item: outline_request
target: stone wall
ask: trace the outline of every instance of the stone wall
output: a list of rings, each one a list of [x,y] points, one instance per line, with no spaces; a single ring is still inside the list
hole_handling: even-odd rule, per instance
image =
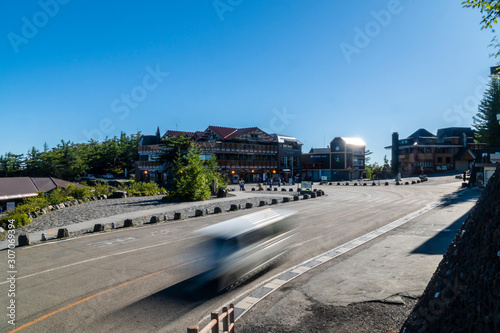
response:
[[[500,332],[500,166],[490,181],[451,244],[428,285],[423,295],[415,307],[400,332]]]

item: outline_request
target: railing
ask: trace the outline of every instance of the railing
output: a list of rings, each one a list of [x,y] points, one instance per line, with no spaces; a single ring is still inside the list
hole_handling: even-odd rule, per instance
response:
[[[198,326],[196,325],[189,326],[187,329],[187,333],[209,333],[207,332],[215,333],[219,333],[220,326],[220,322],[222,322],[222,328],[224,333],[235,333],[234,307],[234,305],[230,303],[229,307],[223,307],[221,316],[217,311],[211,313],[211,320],[209,324],[200,330]]]
[[[157,168],[161,166],[162,164],[161,162],[153,161],[137,161],[137,166],[140,168]]]
[[[252,143],[245,144],[221,142],[197,142],[203,150],[207,152],[215,152],[238,153],[254,153],[271,154],[275,154],[278,152],[278,148],[275,146],[266,145],[250,144]]]

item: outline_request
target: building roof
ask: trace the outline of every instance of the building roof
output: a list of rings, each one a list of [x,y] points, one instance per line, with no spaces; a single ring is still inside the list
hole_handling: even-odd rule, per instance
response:
[[[300,145],[303,145],[303,143],[296,138],[294,137],[278,134],[269,134],[274,137],[278,140],[279,143],[292,142],[296,143]]]
[[[192,132],[172,130],[168,130],[163,136],[163,138],[168,137],[172,137],[179,136],[183,135],[187,137],[196,138],[196,133],[199,133],[197,132]]]
[[[408,138],[412,138],[416,139],[421,138],[437,138],[436,136],[425,129],[421,128],[415,132],[408,137]]]
[[[59,187],[64,188],[71,184],[77,186],[81,186],[80,184],[74,183],[51,177],[6,177],[4,178],[0,178],[0,201],[19,199],[38,195],[39,192],[49,192]]]
[[[455,137],[460,137],[465,133],[468,138],[474,138],[475,134],[474,130],[469,127],[450,127],[448,128],[438,129],[437,134],[438,137],[442,139],[444,138]]]
[[[142,145],[151,145],[158,144],[159,142],[158,137],[155,135],[142,135],[141,137],[141,141]]]
[[[346,144],[347,144],[359,146],[366,146],[366,143],[360,138],[345,137],[341,137],[342,141],[343,139]]]

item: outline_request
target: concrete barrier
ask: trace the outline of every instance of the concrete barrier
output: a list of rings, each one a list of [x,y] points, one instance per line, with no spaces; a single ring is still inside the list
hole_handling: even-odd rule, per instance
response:
[[[290,198],[288,197],[284,197],[283,199],[283,203],[287,203],[290,202]]]
[[[219,207],[215,207],[214,210],[214,214],[217,214],[222,212],[221,208]]]
[[[57,239],[58,238],[65,238],[69,237],[69,232],[67,228],[62,228],[58,229]]]
[[[199,217],[204,216],[204,214],[203,210],[199,209],[198,208],[195,212],[195,217]]]
[[[266,204],[266,202],[264,201],[260,201],[259,203],[259,207],[265,206]]]
[[[18,247],[26,246],[30,245],[29,236],[26,234],[22,235],[19,235],[18,240]]]
[[[278,203],[277,199],[272,199],[271,201],[271,205],[274,205]]]
[[[132,219],[126,219],[124,222],[124,226],[125,228],[129,227],[133,227],[134,225],[134,221],[133,223]]]
[[[246,203],[245,208],[248,209],[253,208],[253,204],[251,203]]]
[[[230,207],[230,211],[236,211],[238,210],[238,206],[235,204],[231,204]]]
[[[174,220],[181,220],[182,218],[182,216],[180,212],[175,212],[174,215]]]
[[[152,216],[150,219],[150,223],[152,224],[157,223],[159,219],[158,220],[157,216]]]
[[[100,232],[104,231],[104,224],[95,224],[94,227],[93,232]]]

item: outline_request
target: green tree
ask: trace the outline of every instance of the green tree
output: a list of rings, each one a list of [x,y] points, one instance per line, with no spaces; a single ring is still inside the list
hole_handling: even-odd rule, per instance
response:
[[[210,184],[209,175],[200,156],[200,148],[195,143],[191,143],[186,154],[179,153],[174,162],[173,169],[174,181],[173,190],[171,194],[172,197],[183,201],[196,201],[209,199],[210,193]]]
[[[473,118],[473,127],[476,132],[476,141],[479,142],[485,143],[489,146],[500,146],[500,125],[497,119],[497,114],[500,114],[500,80],[498,76],[492,76],[488,88],[483,97],[479,105],[477,114]]]
[[[491,29],[494,33],[493,24],[496,24],[500,15],[500,1],[496,0],[467,0],[462,2],[463,7],[468,8],[478,8],[482,14],[481,29]],[[496,49],[499,49],[500,47],[497,36],[494,36],[491,42],[490,46]],[[500,54],[500,50],[496,50],[496,53],[489,55],[491,56],[498,57]]]
[[[191,138],[184,135],[175,136],[162,139],[160,145],[163,150],[160,156],[160,161],[168,164],[172,164],[176,160],[179,155],[187,152],[191,145],[193,141]]]

